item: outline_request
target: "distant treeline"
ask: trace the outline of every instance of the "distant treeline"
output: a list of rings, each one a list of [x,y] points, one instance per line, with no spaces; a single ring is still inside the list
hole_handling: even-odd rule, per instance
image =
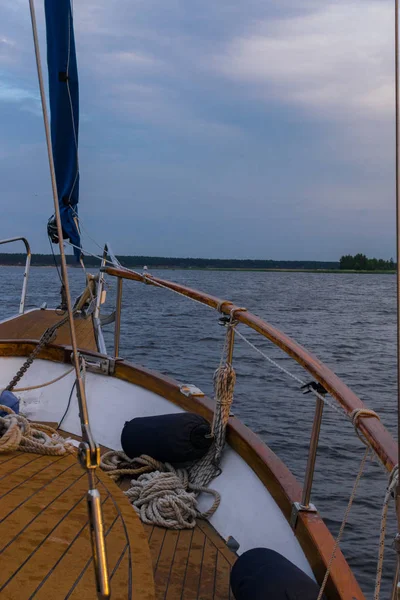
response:
[[[392,258],[388,261],[383,259],[369,258],[365,255],[360,253],[354,256],[350,255],[345,255],[340,258],[340,269],[343,270],[370,271],[391,271],[396,269],[396,265]]]
[[[294,270],[324,270],[377,271],[390,271],[395,270],[396,266],[392,259],[387,261],[382,259],[370,258],[363,254],[356,254],[355,256],[349,255],[342,256],[339,262],[329,261],[298,261],[276,260],[230,259],[214,259],[140,256],[126,256],[122,255],[117,257],[123,266],[142,269],[145,265],[149,268],[208,269],[271,269]],[[26,255],[20,253],[0,253],[0,265],[25,265]],[[54,266],[54,260],[60,265],[60,258],[58,254],[54,257],[50,254],[32,254],[32,266]],[[84,260],[86,267],[99,267],[100,263],[99,259],[85,255]],[[78,265],[74,256],[68,254],[67,259],[69,265]]]
[[[162,257],[138,256],[119,256],[117,257],[123,266],[130,267],[138,267],[142,268],[145,265],[150,268],[176,268],[229,269],[278,269],[321,270],[333,270],[339,268],[339,262],[263,260],[241,259],[217,259]],[[26,256],[23,254],[0,253],[0,265],[25,265]],[[37,266],[50,266],[54,265],[54,260],[52,254],[32,254],[32,265]],[[96,257],[85,256],[84,261],[88,267],[92,267],[99,266],[100,262]],[[76,264],[75,257],[67,255],[68,264]],[[57,264],[59,264],[59,256],[56,255]]]

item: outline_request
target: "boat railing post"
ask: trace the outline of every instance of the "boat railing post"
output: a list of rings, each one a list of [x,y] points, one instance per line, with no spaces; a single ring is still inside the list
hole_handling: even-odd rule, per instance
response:
[[[228,338],[227,355],[227,364],[232,365],[234,346],[235,335],[235,331],[234,326],[230,325],[229,326]]]
[[[0,245],[13,242],[20,241],[24,243],[26,250],[26,259],[22,289],[19,310],[19,314],[23,314],[25,309],[25,304],[27,289],[28,279],[30,270],[31,258],[31,251],[29,243],[26,238],[22,237],[14,237],[16,238],[11,238],[0,240]]]
[[[122,296],[123,288],[123,279],[120,277],[118,277],[117,282],[117,288],[116,311],[115,319],[114,342],[114,355],[117,359],[119,352],[120,333],[121,323]]]
[[[107,244],[105,244],[100,269],[98,287],[97,291],[96,304],[94,314],[95,319],[100,319],[100,309],[102,301],[103,290],[104,286],[104,273],[102,269],[106,266],[107,255],[108,251]]]
[[[93,316],[93,321],[94,321],[97,343],[100,353],[107,354],[105,343],[101,327],[100,315],[100,311],[101,305],[103,301],[104,279],[104,274],[103,269],[106,265],[108,252],[108,247],[105,243],[99,274],[99,278],[97,290],[96,304]]]
[[[235,333],[235,327],[237,323],[233,318],[225,315],[219,318],[219,324],[223,326],[228,328],[226,335],[225,347],[226,351],[226,360],[227,364],[232,365],[234,347]]]
[[[390,600],[396,600],[397,596],[398,581],[399,571],[399,561],[396,561],[395,577],[394,575],[394,577],[392,590],[390,598],[392,599]]]
[[[293,529],[295,529],[299,512],[316,512],[316,509],[314,505],[310,503],[311,494],[314,475],[321,426],[323,411],[323,396],[325,395],[325,391],[321,391],[316,398],[316,404],[313,423],[310,440],[310,444],[306,470],[301,502],[296,502],[293,504],[290,522]]]
[[[311,435],[309,452],[307,464],[301,503],[305,510],[309,507],[315,468],[316,458],[318,447],[323,410],[323,400],[316,396],[316,405],[312,430]]]

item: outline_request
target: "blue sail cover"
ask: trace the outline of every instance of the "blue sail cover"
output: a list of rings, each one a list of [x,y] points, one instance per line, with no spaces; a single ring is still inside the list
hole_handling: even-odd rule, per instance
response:
[[[77,215],[77,206],[79,198],[78,130],[79,126],[79,93],[77,67],[72,14],[70,0],[45,0],[45,7],[47,42],[47,56],[49,79],[49,88],[51,119],[51,136],[60,212],[64,238],[69,239],[71,243],[80,248],[80,238]],[[74,248],[75,255],[79,259],[81,253],[79,249]]]

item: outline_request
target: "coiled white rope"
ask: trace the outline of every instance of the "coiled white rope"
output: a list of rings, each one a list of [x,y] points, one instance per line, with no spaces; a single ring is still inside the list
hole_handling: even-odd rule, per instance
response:
[[[155,524],[170,529],[190,529],[195,527],[197,518],[209,518],[218,508],[221,499],[219,493],[209,488],[196,485],[190,482],[187,469],[176,469],[168,463],[159,463],[162,470],[158,470],[140,475],[137,480],[132,480],[130,489],[125,493],[143,522],[149,524]],[[197,507],[197,495],[202,492],[214,496],[214,503],[206,513],[201,513]],[[147,458],[142,455],[142,459]]]
[[[143,522],[172,529],[183,529],[195,527],[196,518],[209,518],[217,509],[221,500],[220,494],[215,490],[189,482],[189,473],[187,469],[175,469],[171,464],[158,461],[149,456],[144,455],[131,460],[123,452],[111,451],[103,455],[101,462],[101,467],[112,479],[116,480],[124,476],[140,477],[131,480],[131,487],[125,493]],[[204,513],[199,511],[197,507],[197,496],[201,493],[211,494],[215,499],[211,507]]]
[[[16,450],[24,452],[29,452],[46,455],[60,456],[69,453],[75,453],[75,448],[65,440],[50,426],[38,423],[30,423],[26,418],[21,415],[16,414],[13,410],[6,406],[0,404],[0,410],[9,414],[4,417],[0,417],[0,453],[12,452]]]

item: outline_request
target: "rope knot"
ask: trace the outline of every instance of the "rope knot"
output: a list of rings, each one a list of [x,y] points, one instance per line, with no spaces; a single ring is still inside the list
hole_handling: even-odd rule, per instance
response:
[[[399,466],[397,463],[393,468],[390,474],[389,479],[388,485],[388,489],[393,490],[396,486],[398,484],[399,474]]]
[[[217,311],[222,314],[224,305],[233,305],[233,303],[231,301],[223,300],[222,301],[218,303],[217,307]]]
[[[247,312],[247,308],[243,307],[233,307],[230,312],[231,324],[235,323],[235,313],[240,312]]]
[[[371,409],[363,408],[359,408],[352,411],[350,415],[350,419],[354,427],[356,433],[359,438],[365,446],[370,447],[370,444],[368,440],[359,428],[359,418],[375,418],[380,419],[376,412]]]

